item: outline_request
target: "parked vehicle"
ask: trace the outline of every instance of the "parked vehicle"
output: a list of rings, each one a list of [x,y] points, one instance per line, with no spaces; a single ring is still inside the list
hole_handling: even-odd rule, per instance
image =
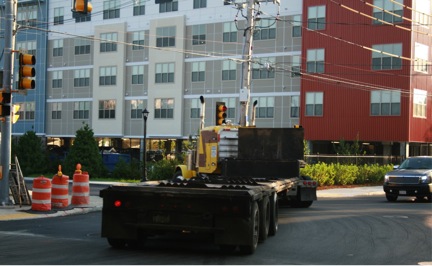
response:
[[[399,196],[414,196],[418,199],[422,199],[427,198],[428,201],[432,201],[432,156],[419,156],[407,158],[401,165],[395,165],[394,170],[385,174],[383,187],[388,201],[396,201]]]

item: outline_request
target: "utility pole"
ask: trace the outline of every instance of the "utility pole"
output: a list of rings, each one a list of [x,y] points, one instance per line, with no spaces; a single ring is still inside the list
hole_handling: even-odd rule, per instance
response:
[[[0,202],[1,206],[6,206],[12,204],[9,197],[9,174],[11,162],[11,111],[12,103],[11,105],[12,82],[13,58],[14,60],[13,52],[14,54],[13,48],[15,44],[15,27],[17,3],[16,0],[5,0],[5,22],[4,41],[5,39],[4,54],[3,83],[2,94],[3,98],[2,103],[3,117],[0,122],[1,126],[1,146],[0,153],[1,157],[0,162],[1,169],[0,186]]]

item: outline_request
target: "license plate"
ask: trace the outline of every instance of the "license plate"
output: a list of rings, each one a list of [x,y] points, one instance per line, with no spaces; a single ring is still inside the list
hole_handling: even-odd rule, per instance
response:
[[[153,223],[162,224],[168,224],[170,221],[170,216],[167,214],[154,214],[153,217]]]
[[[402,195],[406,195],[406,191],[402,190],[398,192],[400,193],[398,194]]]

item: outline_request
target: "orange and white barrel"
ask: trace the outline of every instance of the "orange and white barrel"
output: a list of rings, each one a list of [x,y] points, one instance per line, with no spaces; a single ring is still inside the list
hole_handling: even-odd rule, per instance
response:
[[[59,170],[56,176],[55,174],[52,179],[51,202],[53,208],[64,208],[68,207],[69,203],[69,176],[65,175],[62,174],[61,169],[61,165],[59,165]]]
[[[41,211],[50,211],[51,209],[51,181],[47,178],[42,176],[37,178],[36,177],[33,181],[32,194],[32,210]]]
[[[89,176],[87,172],[82,172],[81,170],[81,166],[82,165],[78,164],[75,171],[73,178],[72,196],[71,203],[74,205],[88,205],[90,202],[90,193],[89,180]]]

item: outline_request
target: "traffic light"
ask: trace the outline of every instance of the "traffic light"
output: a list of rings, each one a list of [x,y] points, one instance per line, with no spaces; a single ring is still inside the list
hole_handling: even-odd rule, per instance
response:
[[[18,89],[21,90],[30,89],[34,89],[35,87],[35,81],[36,80],[32,79],[36,75],[36,71],[34,67],[36,60],[35,56],[30,54],[26,54],[20,53],[19,56],[19,72]]]
[[[72,11],[79,13],[85,14],[90,13],[91,13],[92,9],[92,4],[87,0],[74,0],[74,8]]]
[[[2,91],[0,93],[0,117],[9,116],[10,114],[10,107],[11,95],[10,93],[6,93]]]
[[[226,122],[225,118],[227,117],[226,110],[227,112],[227,108],[224,102],[217,102],[216,105],[216,125],[221,125],[225,123],[227,123]]]

